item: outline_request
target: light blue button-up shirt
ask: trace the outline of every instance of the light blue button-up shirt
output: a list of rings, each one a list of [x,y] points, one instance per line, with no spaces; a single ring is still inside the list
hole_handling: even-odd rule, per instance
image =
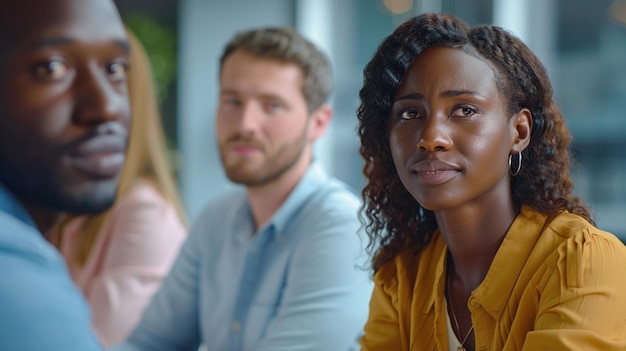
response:
[[[237,189],[217,198],[209,204],[193,227],[169,275],[147,309],[139,325],[124,344],[112,349],[116,351],[172,351],[195,350],[203,342],[209,351],[266,350],[347,350],[354,345],[367,318],[372,284],[365,266],[364,244],[358,234],[360,226],[357,214],[360,203],[357,196],[344,184],[326,175],[318,165],[313,164],[287,199],[266,225],[255,231],[253,219],[244,189]]]
[[[0,351],[66,351],[70,350],[93,351],[102,349],[91,330],[90,316],[87,304],[72,282],[62,258],[56,250],[46,242],[25,210],[0,182]]]

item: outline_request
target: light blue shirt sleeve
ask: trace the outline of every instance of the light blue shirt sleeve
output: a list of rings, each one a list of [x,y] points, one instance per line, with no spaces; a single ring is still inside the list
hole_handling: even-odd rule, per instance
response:
[[[61,256],[41,236],[35,229],[0,211],[0,281],[2,285],[0,289],[0,350],[14,351],[65,351],[69,350],[96,351],[103,350],[91,329],[89,309],[81,294],[75,287],[70,278]]]

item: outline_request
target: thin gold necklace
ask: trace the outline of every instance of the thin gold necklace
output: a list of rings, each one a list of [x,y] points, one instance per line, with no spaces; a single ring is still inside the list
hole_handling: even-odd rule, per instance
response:
[[[456,328],[456,332],[460,337],[461,333],[460,328],[458,322],[454,309],[453,305],[452,296],[450,292],[450,272],[447,272],[447,277],[446,281],[447,289],[448,300],[452,314],[453,320]],[[464,345],[468,339],[474,328],[473,322],[471,327],[463,339],[460,343],[460,346],[457,347],[457,351],[467,351]]]

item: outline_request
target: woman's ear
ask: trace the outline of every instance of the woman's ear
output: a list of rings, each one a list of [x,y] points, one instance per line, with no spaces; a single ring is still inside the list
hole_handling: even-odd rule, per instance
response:
[[[513,116],[511,120],[513,125],[514,131],[514,136],[513,143],[511,149],[511,154],[521,152],[527,148],[529,144],[532,130],[532,114],[530,110],[526,108],[523,108],[517,113]]]

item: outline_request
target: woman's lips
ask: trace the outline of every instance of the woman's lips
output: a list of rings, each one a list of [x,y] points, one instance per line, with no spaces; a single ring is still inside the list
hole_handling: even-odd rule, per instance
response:
[[[448,163],[438,160],[425,160],[417,163],[410,169],[416,176],[419,182],[426,185],[438,185],[446,182],[460,174],[460,169],[457,167]]]
[[[434,171],[427,171],[415,172],[416,176],[420,183],[427,185],[438,185],[446,182],[455,177],[460,172],[456,170],[442,170],[440,171],[436,170]]]

